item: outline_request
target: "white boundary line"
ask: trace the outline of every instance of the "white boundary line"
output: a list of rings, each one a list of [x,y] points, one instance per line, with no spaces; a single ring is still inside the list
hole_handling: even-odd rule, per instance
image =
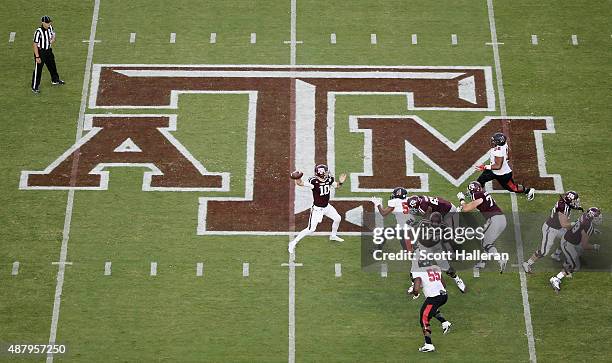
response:
[[[67,252],[74,201],[75,190],[69,190],[68,192],[60,255],[60,262],[58,266],[57,280],[54,298],[53,310],[48,344],[52,345],[55,344],[57,332],[65,271]],[[86,64],[84,74],[82,93],[76,132],[75,143],[80,139],[83,129],[83,122],[86,108],[88,87],[91,75],[93,56],[100,3],[100,0],[95,0],[92,17]],[[46,360],[47,363],[53,362],[53,353],[48,353]]]
[[[502,74],[498,45],[493,4],[493,0],[487,0],[488,14],[494,57],[498,90],[499,94],[499,101],[501,116],[506,116],[506,108]],[[526,333],[528,342],[529,358],[531,363],[536,363],[537,359],[535,345],[535,341],[531,317],[526,276],[524,271],[519,266],[519,272]],[[517,198],[515,193],[511,193],[512,210],[517,252],[517,257],[519,265],[523,260],[523,250],[520,223],[518,212]]]
[[[288,261],[288,363],[295,363],[296,341],[296,326],[295,307],[296,274],[295,253],[289,254]],[[291,0],[291,27],[290,31],[291,37],[290,60],[290,65],[295,67],[297,56],[296,42],[297,36],[297,21],[297,0]],[[297,123],[298,112],[296,103],[295,119],[289,121]],[[293,91],[297,93],[297,86],[298,88],[297,80],[291,80],[297,85]],[[289,237],[289,243],[296,236],[292,233]],[[295,197],[294,195],[294,204],[293,211],[296,208]],[[297,134],[297,124],[296,126],[296,136]],[[298,160],[293,160],[295,164]]]

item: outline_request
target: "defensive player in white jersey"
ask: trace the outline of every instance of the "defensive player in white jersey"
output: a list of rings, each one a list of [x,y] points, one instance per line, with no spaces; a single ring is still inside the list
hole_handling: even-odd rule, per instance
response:
[[[384,217],[392,213],[395,217],[397,225],[403,228],[406,224],[410,226],[414,225],[416,222],[414,215],[410,213],[407,201],[408,201],[408,193],[406,189],[401,187],[396,187],[392,192],[391,196],[387,203],[389,205],[383,208],[379,203],[377,198],[372,198],[372,201],[381,215]],[[403,239],[400,242],[403,248],[410,251],[412,250],[412,246]]]
[[[508,153],[509,149],[506,136],[502,133],[498,132],[491,137],[490,164],[481,164],[475,168],[483,172],[477,180],[483,188],[488,181],[497,180],[503,188],[509,191],[517,193],[522,193],[526,194],[528,200],[533,200],[535,196],[535,189],[524,186],[524,185],[515,183],[512,176],[512,170],[509,164],[509,157]]]
[[[413,265],[413,269],[412,273],[414,280],[414,286],[411,292],[407,292],[417,297],[422,291],[426,298],[420,310],[419,319],[425,342],[423,346],[419,348],[419,352],[431,352],[435,351],[435,347],[432,343],[430,321],[434,317],[442,323],[443,334],[447,334],[450,330],[452,324],[443,317],[439,309],[443,305],[447,302],[448,298],[445,283],[444,283],[440,267],[432,264],[430,260],[417,260]]]
[[[334,177],[329,175],[328,167],[324,164],[319,164],[315,166],[314,172],[315,176],[309,178],[307,182],[300,180],[303,173],[295,171],[291,176],[296,185],[311,189],[313,194],[313,205],[311,208],[308,226],[299,233],[294,240],[289,243],[288,250],[290,254],[295,253],[295,248],[299,241],[306,236],[311,234],[315,231],[317,226],[322,220],[325,215],[333,220],[331,235],[329,239],[333,241],[341,242],[345,241],[337,235],[338,228],[341,221],[341,217],[335,208],[329,202],[332,188],[340,188],[346,179],[346,174],[341,174],[337,182]]]

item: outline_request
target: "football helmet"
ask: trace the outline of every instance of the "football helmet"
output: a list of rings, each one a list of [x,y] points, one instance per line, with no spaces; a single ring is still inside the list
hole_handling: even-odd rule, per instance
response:
[[[599,208],[595,207],[590,207],[584,215],[586,218],[591,220],[593,224],[598,225],[602,224],[602,216],[601,211]]]
[[[391,199],[406,199],[407,195],[407,190],[404,188],[400,187],[396,187],[392,192],[391,197]]]
[[[418,212],[418,208],[420,207],[421,201],[421,197],[416,195],[412,195],[408,200],[408,205],[412,214],[417,214]]]
[[[497,132],[491,136],[491,144],[494,146],[502,146],[506,144],[507,140],[506,136],[502,133],[501,132]]]
[[[477,181],[474,181],[470,182],[467,188],[468,192],[471,194],[473,193],[482,191],[482,187],[480,183]]]
[[[562,195],[562,200],[571,207],[575,209],[579,208],[581,206],[579,196],[577,192],[571,190]]]
[[[314,169],[314,172],[315,176],[320,177],[318,178],[325,179],[328,175],[328,166],[324,164],[317,164]]]
[[[441,213],[437,212],[432,212],[430,216],[429,217],[430,222],[433,227],[439,227],[442,223],[442,217]]]

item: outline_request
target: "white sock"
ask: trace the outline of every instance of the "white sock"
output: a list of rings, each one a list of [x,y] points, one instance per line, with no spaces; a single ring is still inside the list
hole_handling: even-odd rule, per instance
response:
[[[560,280],[566,276],[564,271],[562,271],[557,274],[557,278],[561,279]]]
[[[331,234],[332,236],[336,236],[340,223],[341,220],[339,218],[338,220],[334,220],[332,226],[332,230]]]

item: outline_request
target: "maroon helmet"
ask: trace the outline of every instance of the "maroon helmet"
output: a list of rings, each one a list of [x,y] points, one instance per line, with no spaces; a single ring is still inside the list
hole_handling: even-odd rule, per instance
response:
[[[442,224],[443,219],[441,213],[437,212],[432,212],[429,218],[430,221],[432,226],[437,227],[441,226]]]
[[[412,214],[414,214],[418,213],[418,210],[420,206],[422,200],[420,196],[416,195],[412,195],[408,200],[408,205],[410,210]]]
[[[593,224],[598,225],[602,223],[602,216],[601,211],[599,208],[595,207],[591,207],[582,215],[586,218],[592,221]]]
[[[324,164],[317,164],[314,169],[314,172],[315,176],[316,176],[323,179],[327,177],[328,175],[328,166]]]
[[[580,201],[578,193],[570,190],[563,194],[561,197],[564,202],[571,207],[575,209],[580,208]]]

